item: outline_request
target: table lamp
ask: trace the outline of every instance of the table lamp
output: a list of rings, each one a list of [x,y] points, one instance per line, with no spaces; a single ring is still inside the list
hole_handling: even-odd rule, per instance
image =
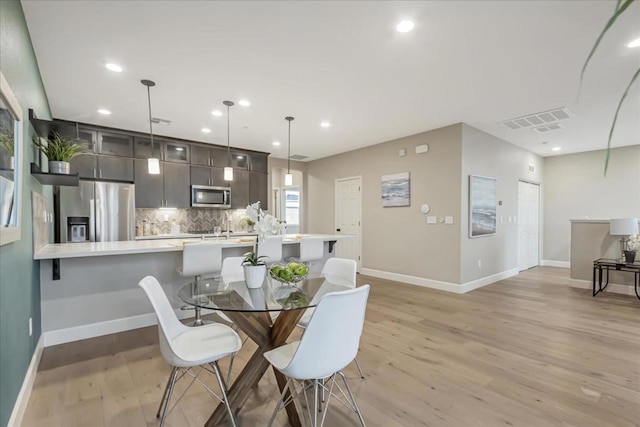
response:
[[[624,258],[624,252],[627,247],[628,235],[634,235],[639,234],[638,218],[621,218],[617,219],[610,219],[610,235],[615,236],[624,236],[620,239],[621,253],[621,257]]]

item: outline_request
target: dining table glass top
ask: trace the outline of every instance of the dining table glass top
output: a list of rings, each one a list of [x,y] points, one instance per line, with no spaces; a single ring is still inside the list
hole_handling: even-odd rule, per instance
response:
[[[179,298],[184,302],[190,305],[212,310],[246,312],[274,312],[288,310],[304,309],[316,306],[323,295],[330,292],[349,290],[355,285],[345,278],[334,276],[325,276],[321,274],[312,274],[292,286],[275,280],[267,275],[261,288],[249,289],[244,281],[226,281],[221,278],[203,279],[199,283],[191,282],[181,288],[178,293]]]

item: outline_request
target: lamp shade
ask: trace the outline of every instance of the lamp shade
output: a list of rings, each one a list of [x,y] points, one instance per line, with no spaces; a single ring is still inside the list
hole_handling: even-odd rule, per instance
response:
[[[284,182],[285,186],[292,186],[293,184],[293,176],[291,173],[287,173],[286,175],[285,173]]]
[[[160,168],[159,159],[157,158],[149,158],[148,161],[148,173],[151,174],[160,174]]]
[[[619,236],[640,234],[639,233],[638,218],[621,218],[617,219],[610,219],[610,235],[619,235]]]
[[[233,181],[233,168],[231,167],[224,167],[224,180],[227,181]]]

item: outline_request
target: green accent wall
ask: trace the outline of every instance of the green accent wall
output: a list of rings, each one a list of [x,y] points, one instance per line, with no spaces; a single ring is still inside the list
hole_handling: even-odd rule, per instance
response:
[[[0,69],[18,100],[23,111],[23,133],[25,144],[25,153],[22,164],[23,175],[22,208],[21,222],[22,226],[21,240],[0,247],[0,426],[7,426],[11,414],[41,332],[39,263],[33,261],[31,191],[42,193],[51,201],[51,188],[40,185],[29,173],[29,164],[36,158],[30,142],[33,131],[28,121],[28,108],[33,109],[39,118],[50,119],[51,113],[20,2],[15,0],[0,0]],[[28,320],[33,317],[33,335],[29,338],[28,329]]]

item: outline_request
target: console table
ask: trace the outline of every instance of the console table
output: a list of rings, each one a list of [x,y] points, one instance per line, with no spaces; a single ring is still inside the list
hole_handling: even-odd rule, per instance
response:
[[[634,289],[637,297],[640,299],[640,262],[627,263],[622,260],[608,259],[603,258],[593,261],[593,295],[594,297],[599,293],[605,290],[609,283],[609,271],[626,271],[634,274]],[[603,287],[603,276],[605,276],[605,282]]]

